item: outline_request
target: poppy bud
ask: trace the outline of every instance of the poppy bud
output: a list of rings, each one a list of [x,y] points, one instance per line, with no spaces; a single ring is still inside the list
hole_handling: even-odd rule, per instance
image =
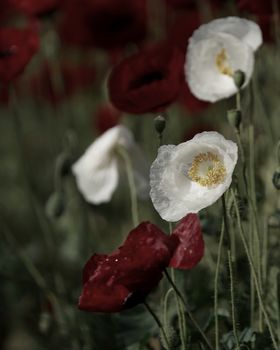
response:
[[[233,76],[234,82],[237,88],[240,89],[241,89],[244,84],[244,83],[246,79],[245,73],[243,71],[239,70],[238,70],[236,71],[235,71]]]
[[[49,198],[46,204],[46,212],[47,216],[51,219],[56,219],[60,217],[63,213],[65,209],[65,200],[64,196],[62,192],[54,192]]]
[[[56,160],[56,168],[61,177],[68,175],[70,172],[72,163],[71,160],[70,154],[68,152],[64,152],[60,154],[59,154]]]
[[[156,130],[158,134],[162,134],[165,129],[166,124],[166,120],[164,116],[160,115],[158,116],[154,119],[154,124],[155,130]]]

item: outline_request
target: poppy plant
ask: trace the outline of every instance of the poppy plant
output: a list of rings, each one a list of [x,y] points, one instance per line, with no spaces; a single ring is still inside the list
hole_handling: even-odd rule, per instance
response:
[[[0,82],[4,85],[8,83],[22,73],[25,67],[39,48],[39,39],[38,34],[36,30],[32,24],[26,28],[23,29],[19,28],[1,27],[0,30]]]
[[[183,77],[183,66],[184,58],[182,53],[176,48],[166,44],[160,44],[147,48],[125,59],[113,68],[109,77],[108,84],[109,93],[111,102],[119,109],[126,112],[137,114],[152,112],[158,112],[163,110],[176,99],[182,85]]]
[[[173,267],[181,269],[189,269],[195,266],[199,262],[203,255],[204,251],[204,244],[198,217],[194,214],[190,214],[181,221],[170,236],[165,235],[158,227],[148,222],[144,222],[132,230],[129,234],[123,245],[110,255],[104,255],[94,254],[85,265],[83,273],[83,289],[79,301],[79,308],[86,311],[99,312],[118,312],[134,306],[143,302],[148,294],[157,286],[163,275],[164,268]]]

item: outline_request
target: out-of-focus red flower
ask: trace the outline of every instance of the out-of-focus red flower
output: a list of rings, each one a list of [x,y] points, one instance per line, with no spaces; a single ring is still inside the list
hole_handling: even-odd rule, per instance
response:
[[[58,8],[62,0],[1,0],[0,9],[1,13],[5,13],[10,15],[16,13],[20,13],[24,14],[28,16],[40,16],[51,12]]]
[[[143,302],[152,289],[156,287],[162,277],[162,272],[167,266],[186,269],[194,267],[202,257],[204,252],[204,246],[198,218],[196,214],[190,214],[177,226],[171,236],[167,236],[158,228],[154,225],[148,222],[141,223],[140,225],[130,232],[124,244],[117,250],[109,255],[93,255],[84,267],[83,278],[83,289],[82,294],[79,300],[79,308],[83,310],[97,312],[118,312],[136,305]]]
[[[274,23],[272,22],[276,20],[274,14],[273,1],[253,0],[238,0],[237,5],[240,11],[255,15],[257,23],[260,25],[263,35],[264,41],[270,42],[275,40],[275,36],[273,32],[274,28]],[[278,9],[280,9],[280,0],[277,0]]]
[[[167,4],[171,6],[176,9],[189,9],[196,8],[196,4],[197,5],[195,0],[166,0]]]
[[[184,56],[177,48],[165,44],[161,44],[148,48],[144,49],[137,53],[125,59],[113,68],[109,77],[108,84],[109,94],[111,102],[119,109],[131,113],[137,114],[162,111],[175,100],[180,90],[183,80],[183,68]]]
[[[107,103],[98,107],[94,115],[94,124],[99,133],[103,133],[107,130],[113,127],[119,123],[121,116],[121,112],[109,103]]]
[[[67,0],[63,8],[63,12],[59,29],[60,36],[65,43],[75,45],[82,45],[93,46],[105,49],[113,49],[125,46],[130,43],[138,43],[144,39],[146,34],[147,20],[147,5],[146,0]]]
[[[184,106],[187,110],[188,112],[193,113],[198,113],[204,110],[209,107],[209,103],[198,99],[192,94],[187,84],[183,84],[178,98],[178,102]]]
[[[182,142],[184,142],[192,139],[196,134],[206,131],[215,131],[218,129],[213,124],[211,125],[206,122],[199,122],[187,129],[182,139]]]
[[[183,10],[198,9],[198,1],[196,0],[166,0],[167,4],[171,6],[173,8],[177,10]],[[223,4],[225,2],[222,0],[208,0],[208,4],[213,8]]]
[[[0,81],[3,85],[8,83],[22,73],[25,67],[29,62],[37,51],[39,47],[39,39],[37,31],[33,24],[26,28],[20,29],[21,28],[1,27],[0,30]]]
[[[273,1],[253,0],[237,0],[237,5],[240,10],[249,12],[250,13],[260,15],[265,15],[270,14],[270,16],[273,12]],[[277,0],[278,4],[278,6],[280,5],[280,1],[278,0]]]
[[[55,67],[60,71],[53,71],[50,65],[46,62],[42,67],[38,74],[32,79],[31,84],[31,89],[34,94],[45,98],[53,104],[60,102],[64,98],[73,96],[76,92],[82,89],[92,85],[95,79],[96,75],[95,69],[91,66],[83,65],[79,64],[79,65],[64,62]],[[55,88],[54,83],[55,78],[57,78],[57,74],[61,75],[62,81],[62,85],[60,90]]]
[[[191,37],[193,33],[201,24],[200,17],[198,11],[189,11],[179,16],[176,16],[176,19],[169,29],[168,38],[172,44],[177,46],[185,55],[186,53],[189,38]]]

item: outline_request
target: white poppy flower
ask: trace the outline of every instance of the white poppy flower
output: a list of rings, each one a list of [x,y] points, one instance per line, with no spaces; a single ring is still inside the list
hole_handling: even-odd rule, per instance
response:
[[[140,149],[135,142],[132,133],[126,127],[118,125],[110,129],[103,134],[92,143],[81,157],[72,167],[72,171],[75,176],[78,188],[87,201],[94,204],[98,204],[110,201],[111,198],[118,184],[119,178],[119,166],[120,156],[117,151],[118,147],[124,147],[129,154],[134,170],[134,176],[138,193],[143,196],[143,192],[147,192],[148,188],[147,175],[147,165]]]
[[[209,38],[212,34],[219,33],[223,33],[231,35],[235,37],[242,42],[250,47],[255,52],[261,45],[263,41],[261,29],[260,29],[259,25],[252,21],[248,20],[244,18],[236,17],[227,17],[213,20],[211,22],[202,25],[196,30],[194,32],[191,39],[193,41],[198,41],[203,40]]]
[[[164,145],[159,148],[157,157],[153,163],[150,170],[150,182],[151,190],[150,195],[155,208],[164,220],[174,222],[179,220],[189,213],[196,213],[202,209],[214,203],[230,186],[232,179],[232,174],[236,164],[238,156],[238,151],[237,146],[234,142],[227,140],[220,134],[216,132],[204,132],[194,136],[194,138],[178,145]]]
[[[215,102],[221,99],[234,95],[237,91],[233,78],[234,72],[240,70],[245,73],[246,79],[243,88],[247,85],[251,78],[253,72],[254,60],[254,51],[259,47],[262,42],[262,38],[260,30],[257,24],[247,20],[235,17],[215,20],[198,28],[190,39],[186,56],[185,73],[187,82],[192,93],[199,99],[206,101]]]

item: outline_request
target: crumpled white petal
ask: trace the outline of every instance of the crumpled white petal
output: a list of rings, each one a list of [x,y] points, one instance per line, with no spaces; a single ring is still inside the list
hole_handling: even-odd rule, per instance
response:
[[[214,33],[209,38],[198,40],[191,40],[188,47],[187,53],[187,57],[185,65],[185,73],[188,84],[191,91],[198,99],[206,101],[215,102],[221,99],[231,96],[237,92],[237,89],[232,76],[220,72],[216,62],[217,57],[224,49],[228,60],[225,63],[232,71],[241,70],[246,74],[246,80],[243,86],[246,86],[250,80],[253,72],[254,60],[253,50],[247,45],[232,35],[221,33]]]
[[[141,178],[141,187],[137,186],[140,192],[140,196],[143,196],[143,192],[148,192],[148,178],[147,169],[143,165],[145,159],[140,149],[135,142],[132,133],[125,127],[120,125],[110,129],[103,134],[92,143],[78,161],[72,167],[72,171],[76,179],[78,188],[87,201],[94,204],[98,204],[110,201],[113,194],[118,184],[119,178],[119,155],[117,151],[117,147],[124,147],[129,154],[134,166],[134,171],[136,186]],[[138,162],[141,162],[142,166],[137,168]]]
[[[151,190],[150,195],[155,208],[164,220],[174,222],[179,220],[189,213],[196,213],[202,209],[214,203],[230,186],[232,179],[232,174],[237,161],[237,146],[234,142],[227,140],[217,132],[204,132],[195,136],[192,140],[182,143],[177,146],[171,145],[162,146],[159,148],[158,155],[151,167],[150,172],[150,180]],[[222,182],[217,182],[210,186],[204,186],[194,180],[190,177],[188,172],[196,156],[200,154],[207,154],[210,153],[218,158],[226,171],[225,177]]]
[[[222,33],[229,34],[233,36],[247,45],[255,52],[261,45],[263,41],[262,34],[261,30],[258,24],[254,22],[244,18],[230,16],[230,17],[216,19],[206,24],[201,25],[193,34],[191,40],[194,41],[198,41],[203,40],[209,38],[213,34],[218,33]]]

